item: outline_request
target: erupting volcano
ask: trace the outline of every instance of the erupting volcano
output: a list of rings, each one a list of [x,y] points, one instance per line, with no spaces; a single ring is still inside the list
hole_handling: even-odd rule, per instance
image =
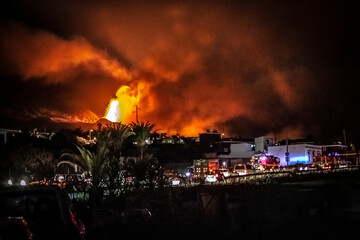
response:
[[[253,137],[276,133],[279,138],[288,134],[294,137],[311,134],[341,133],[342,129],[355,128],[357,120],[352,115],[356,110],[357,94],[355,89],[358,70],[357,52],[358,42],[355,36],[359,15],[352,6],[335,1],[327,4],[317,0],[294,5],[291,1],[225,1],[171,1],[165,1],[160,4],[150,1],[88,1],[85,6],[81,1],[30,1],[13,0],[3,6],[4,12],[0,21],[0,77],[4,91],[0,94],[0,128],[22,128],[60,126],[81,127],[100,121],[129,123],[137,120],[150,122],[170,135],[196,136],[207,129],[222,131],[228,136]]]

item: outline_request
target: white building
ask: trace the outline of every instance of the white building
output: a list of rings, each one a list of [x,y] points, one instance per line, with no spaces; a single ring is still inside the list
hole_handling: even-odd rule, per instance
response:
[[[320,145],[316,145],[304,143],[300,143],[302,144],[294,144],[288,145],[288,150],[290,159],[289,164],[289,165],[297,163],[312,163],[314,157],[321,156],[322,154],[322,146]],[[287,165],[285,158],[285,154],[287,150],[287,146],[285,145],[277,145],[275,146],[269,146],[268,149],[268,155],[274,155],[279,157],[280,159],[280,165],[285,166],[283,165]]]
[[[221,167],[227,167],[235,165],[235,164],[243,162],[243,161],[251,158],[254,154],[254,144],[250,142],[232,141],[222,141],[216,143],[216,156],[219,160]]]
[[[252,155],[253,157],[254,152],[252,149],[253,144],[251,143],[244,142],[226,141],[222,141],[221,143],[223,147],[221,148],[223,152],[219,152],[217,156],[219,157],[217,158],[251,158]]]
[[[207,153],[203,156],[208,159],[213,158],[219,158],[219,163],[221,167],[227,167],[232,166],[245,161],[249,161],[253,157],[255,153],[267,153],[268,147],[272,145],[273,141],[271,137],[266,136],[262,136],[254,139],[254,141],[236,141],[232,140],[224,141],[226,140],[214,142],[213,148],[215,152]]]
[[[271,137],[267,136],[262,136],[254,139],[255,147],[255,152],[258,153],[266,153],[268,151],[268,147],[273,145],[273,139]]]

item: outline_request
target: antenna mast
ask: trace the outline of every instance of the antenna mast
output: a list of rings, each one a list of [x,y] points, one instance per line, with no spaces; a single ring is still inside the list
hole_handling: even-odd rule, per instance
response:
[[[135,109],[136,117],[136,122],[140,122],[138,120],[138,110],[141,108],[138,108],[138,105],[134,105]]]

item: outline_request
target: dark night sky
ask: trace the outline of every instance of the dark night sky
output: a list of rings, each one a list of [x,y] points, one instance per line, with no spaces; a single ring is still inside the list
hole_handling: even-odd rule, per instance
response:
[[[238,1],[67,1],[39,1],[8,1],[2,3],[0,25],[0,77],[1,81],[0,128],[16,128],[45,123],[47,119],[69,121],[80,118],[90,111],[101,117],[110,99],[121,85],[125,84],[134,87],[145,86],[139,103],[141,120],[154,122],[158,128],[188,134],[202,131],[206,128],[226,130],[227,135],[249,137],[271,134],[276,130],[279,136],[302,137],[312,134],[319,138],[342,139],[342,130],[346,129],[350,142],[359,137],[359,90],[358,86],[360,57],[359,46],[359,10],[353,1]]]

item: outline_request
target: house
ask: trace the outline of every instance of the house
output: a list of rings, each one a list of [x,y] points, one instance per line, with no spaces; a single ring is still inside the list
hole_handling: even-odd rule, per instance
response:
[[[258,137],[254,139],[225,139],[221,138],[221,134],[215,131],[213,132],[209,131],[200,135],[200,143],[202,154],[204,159],[208,159],[212,161],[215,159],[218,159],[220,169],[221,168],[226,168],[231,167],[239,163],[247,162],[253,157],[255,153],[267,153],[268,147],[273,145],[273,141],[271,137],[265,136]]]
[[[230,167],[242,162],[250,160],[251,158],[254,154],[253,142],[233,141],[220,141],[222,142],[217,142],[215,143],[216,147],[216,154],[219,161],[220,166],[225,168]]]

